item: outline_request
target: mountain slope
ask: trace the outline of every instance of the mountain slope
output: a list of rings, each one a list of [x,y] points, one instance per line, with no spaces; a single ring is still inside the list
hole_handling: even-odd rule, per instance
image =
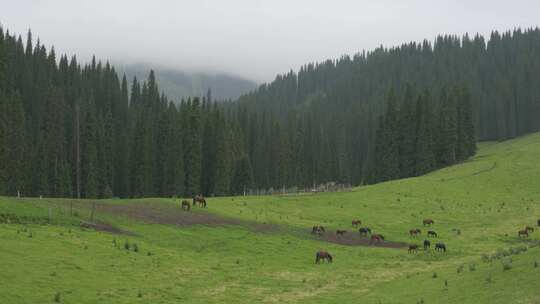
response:
[[[52,300],[58,295],[63,303],[129,303],[140,301],[171,303],[179,301],[194,303],[278,303],[536,303],[540,298],[540,282],[536,279],[540,272],[540,234],[536,230],[527,238],[518,238],[517,231],[540,220],[540,165],[537,160],[540,150],[540,132],[528,136],[500,143],[481,143],[477,156],[471,160],[424,176],[357,188],[349,192],[310,195],[208,198],[208,208],[183,212],[178,209],[178,200],[165,199],[115,200],[81,200],[0,198],[0,235],[4,249],[0,251],[0,292],[5,303],[30,303]],[[325,225],[328,236],[335,236],[334,229],[346,229],[351,236],[358,237],[350,223],[356,217],[375,232],[383,234],[387,241],[421,244],[428,229],[436,231],[439,238],[431,238],[432,244],[444,241],[448,250],[445,254],[432,250],[409,254],[406,248],[392,249],[373,246],[346,246],[325,242],[310,234],[312,225]],[[75,226],[80,220],[89,221],[92,214],[95,220],[121,228],[124,234],[113,234]],[[316,250],[327,250],[335,256],[332,264],[314,265]],[[412,239],[407,232],[413,228],[422,228],[422,237]],[[423,218],[432,218],[436,223],[430,227],[422,227]],[[51,214],[51,225],[38,225],[39,220],[47,222]],[[71,205],[77,216],[69,217]]]
[[[145,64],[131,64],[133,65],[118,66],[118,70],[120,74],[125,73],[130,81],[135,76],[139,79],[146,79],[148,75],[148,70],[154,69],[156,74],[156,78],[160,88],[171,99],[177,102],[184,98],[199,96],[206,96],[208,89],[211,89],[213,98],[218,101],[227,100],[233,100],[237,98],[241,95],[255,89],[257,85],[255,82],[236,76],[223,73],[207,73],[197,72],[189,73],[173,69],[161,67],[155,67]]]

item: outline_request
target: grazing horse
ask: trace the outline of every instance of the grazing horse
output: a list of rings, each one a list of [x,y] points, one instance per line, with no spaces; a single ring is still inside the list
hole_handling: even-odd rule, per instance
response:
[[[370,239],[370,243],[372,243],[376,241],[376,242],[380,242],[384,241],[384,236],[380,234],[373,234]]]
[[[436,243],[435,248],[436,251],[441,251],[442,249],[442,251],[446,252],[446,247],[444,243]]]
[[[363,227],[359,229],[360,236],[361,235],[367,236],[368,233],[371,234],[371,229],[367,227]]]
[[[200,208],[201,207],[206,208],[206,202],[205,198],[201,195],[196,195],[193,199],[193,206],[194,206],[198,203]]]
[[[430,247],[431,243],[430,241],[426,239],[427,240],[424,240],[423,244],[424,250],[428,250]]]
[[[312,232],[312,234],[323,235],[321,234],[325,232],[325,231],[324,227],[319,225],[315,225],[316,226],[313,226],[311,234]]]
[[[415,229],[411,229],[409,232],[410,236],[413,237],[419,235],[417,234],[421,234],[421,230],[417,228]]]
[[[322,260],[324,263],[325,259],[328,263],[332,263],[333,259],[332,255],[325,251],[318,251],[316,254],[316,258],[315,263],[318,264]]]
[[[430,237],[438,237],[437,233],[434,231],[431,230],[427,232],[427,236]]]
[[[190,211],[191,206],[190,205],[188,201],[187,200],[183,200],[181,203],[181,206],[182,210],[186,211]]]
[[[537,225],[540,226],[540,219],[537,220]]]
[[[430,219],[424,219],[423,221],[423,225],[426,226],[432,226],[430,225],[434,224],[434,220]]]
[[[352,227],[357,227],[361,224],[361,220],[357,219],[353,219],[355,220],[352,220]]]
[[[528,230],[524,229],[526,230],[522,230],[518,231],[518,237],[525,236],[523,237],[528,237],[529,235]]]
[[[341,235],[342,237],[347,231],[345,230],[336,230],[336,235],[339,236]]]
[[[417,252],[418,252],[418,250],[419,246],[416,244],[410,244],[408,249],[408,253]]]
[[[529,232],[534,232],[534,228],[530,226],[526,226],[525,229],[526,230]]]

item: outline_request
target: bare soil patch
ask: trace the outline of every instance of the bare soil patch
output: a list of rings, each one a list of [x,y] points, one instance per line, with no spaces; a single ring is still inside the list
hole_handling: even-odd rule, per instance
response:
[[[119,205],[103,204],[96,206],[96,211],[126,216],[129,218],[148,223],[174,225],[180,226],[203,225],[215,226],[228,225],[239,225],[241,222],[237,220],[225,218],[204,212],[183,211],[178,207],[155,203],[150,204],[144,203],[134,203],[132,204]],[[199,207],[194,207],[195,209]]]
[[[103,222],[97,222],[93,223],[89,222],[81,222],[79,227],[93,229],[97,231],[102,231],[115,234],[125,235],[129,235],[133,236],[137,234],[134,233],[129,231],[123,230],[119,228]]]
[[[353,246],[368,246],[388,248],[394,248],[394,249],[407,247],[409,243],[387,241],[379,242],[371,242],[370,237],[361,236],[357,233],[352,232],[348,232],[343,235],[337,235],[332,232],[327,232],[316,238],[320,239],[319,240],[342,245]]]

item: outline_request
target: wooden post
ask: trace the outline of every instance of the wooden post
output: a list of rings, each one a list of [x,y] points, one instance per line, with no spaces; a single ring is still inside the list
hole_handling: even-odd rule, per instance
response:
[[[76,188],[77,198],[80,199],[81,195],[81,189],[80,191],[81,181],[81,176],[80,169],[81,165],[80,152],[80,110],[78,100],[75,104],[75,121],[74,125],[75,131],[75,155],[76,177]]]

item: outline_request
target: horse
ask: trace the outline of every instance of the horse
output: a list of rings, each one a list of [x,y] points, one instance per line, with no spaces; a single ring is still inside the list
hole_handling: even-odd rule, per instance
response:
[[[408,253],[417,252],[418,252],[418,250],[419,246],[416,244],[410,244],[408,249]]]
[[[436,251],[439,251],[443,250],[441,251],[446,252],[446,247],[444,243],[436,243],[435,248]]]
[[[336,230],[336,235],[339,236],[341,235],[342,237],[347,231],[345,230]]]
[[[434,220],[430,219],[424,219],[423,221],[423,225],[426,226],[432,226],[430,225],[434,224]]]
[[[315,263],[318,264],[322,260],[324,263],[325,259],[328,263],[332,263],[333,261],[333,257],[328,252],[324,251],[318,251],[316,254],[316,258]]]
[[[419,234],[421,234],[421,230],[417,228],[415,229],[411,229],[409,232],[409,233],[411,237],[416,236]]]
[[[370,239],[370,243],[376,242],[374,241],[380,242],[384,241],[384,236],[380,234],[373,234]]]
[[[438,237],[437,233],[434,231],[431,230],[427,232],[427,236],[430,237]]]
[[[430,247],[431,243],[430,241],[426,239],[425,241],[424,239],[423,246],[424,250],[428,250]]]
[[[206,208],[206,202],[205,198],[201,195],[196,195],[193,199],[193,206],[194,206],[198,203],[200,208],[201,207]]]
[[[186,211],[190,211],[191,206],[190,205],[188,201],[187,200],[183,200],[181,203],[181,206],[182,210]]]
[[[525,229],[523,230],[518,231],[518,237],[525,236],[523,237],[528,237],[529,235],[528,230]]]
[[[352,220],[352,227],[357,227],[361,224],[361,220],[357,219],[353,219],[355,220]]]
[[[324,227],[319,225],[315,225],[314,227],[313,225],[312,232],[310,233],[314,234],[318,234],[320,236],[323,232],[324,234],[325,230]]]
[[[530,226],[526,226],[525,229],[526,230],[529,232],[534,232],[534,228]]]
[[[537,225],[540,226],[540,219],[537,220]]]
[[[371,229],[367,227],[363,227],[359,229],[360,236],[361,235],[367,236],[368,233],[371,234]]]

